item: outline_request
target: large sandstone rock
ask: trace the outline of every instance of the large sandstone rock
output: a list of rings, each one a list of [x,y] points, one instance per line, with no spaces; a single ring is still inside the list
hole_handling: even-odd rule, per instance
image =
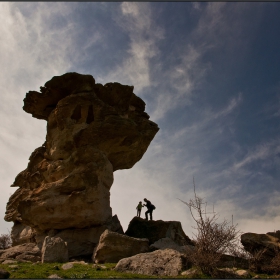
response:
[[[29,226],[24,225],[20,223],[16,222],[12,228],[11,235],[12,242],[12,246],[14,246],[26,243],[34,243],[35,241],[35,233],[33,229]]]
[[[25,243],[27,244],[23,244],[12,247],[5,250],[1,250],[0,255],[0,261],[3,261],[7,259],[14,259],[20,261],[27,261],[36,262],[41,260],[41,252],[37,245],[34,243]]]
[[[188,236],[186,236],[183,230],[180,222],[176,221],[165,221],[159,220],[155,221],[151,220],[148,221],[144,219],[138,217],[134,217],[130,222],[127,230],[125,233],[126,235],[137,238],[145,238],[149,239],[151,245],[160,239],[165,238],[169,238],[175,242],[176,244],[181,246],[186,245],[194,245]]]
[[[92,227],[84,229],[77,229],[55,230],[51,230],[46,233],[45,232],[36,234],[36,242],[41,250],[43,243],[46,236],[59,237],[67,242],[68,252],[69,258],[76,257],[80,257],[91,258],[94,249],[97,245],[100,237],[103,232],[107,229],[122,234],[124,233],[121,225],[118,219],[117,215],[114,215],[109,223],[100,226]]]
[[[145,112],[145,102],[133,93],[133,86],[122,85],[118,83],[96,84],[94,78],[90,75],[83,75],[76,73],[67,73],[61,76],[54,77],[42,87],[39,92],[31,91],[26,94],[23,109],[34,117],[47,121],[47,133],[45,143],[31,154],[27,168],[16,176],[13,186],[19,187],[10,198],[7,204],[5,221],[13,221],[18,229],[14,231],[27,226],[41,235],[53,229],[57,230],[82,229],[94,228],[110,223],[112,216],[112,210],[110,206],[110,189],[113,182],[113,171],[130,168],[141,159],[158,130],[158,125],[149,120],[149,116]],[[15,237],[16,243],[21,241],[21,237]]]
[[[274,236],[269,233],[265,234],[249,233],[245,233],[241,235],[241,242],[244,247],[245,250],[253,254],[259,251],[263,251],[263,255],[262,253],[264,259],[270,259],[274,257],[276,253],[276,251],[280,251],[280,238],[276,237],[277,235]]]
[[[142,239],[129,237],[125,235],[113,232],[106,230],[101,236],[97,247],[94,252],[93,256],[93,260],[97,263],[114,263],[119,261],[120,259],[136,255],[137,254],[147,252],[149,251],[149,239]]]
[[[68,252],[67,243],[63,241],[60,237],[54,237],[46,236],[42,247],[42,263],[62,262],[60,263],[68,262]]]
[[[164,250],[157,250],[153,252],[147,253],[143,253],[127,258],[121,259],[117,264],[115,268],[116,271],[148,275],[161,276],[177,276],[184,270],[185,270],[191,266],[187,261],[186,256],[173,249],[166,249]]]
[[[0,269],[0,279],[8,279],[10,275],[11,274],[7,271],[3,269]]]

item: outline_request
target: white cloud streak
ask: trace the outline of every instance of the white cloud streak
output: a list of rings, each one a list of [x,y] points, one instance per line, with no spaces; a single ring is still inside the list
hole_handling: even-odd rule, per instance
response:
[[[275,156],[280,153],[280,149],[279,138],[274,140],[267,143],[260,144],[259,146],[255,147],[250,151],[248,153],[242,160],[234,164],[233,168],[237,171],[238,170],[255,161],[260,161],[258,160],[264,161]]]
[[[122,64],[114,67],[103,80],[123,82],[123,84],[134,85],[138,94],[145,87],[149,87],[152,83],[150,77],[150,59],[156,56],[158,52],[157,44],[159,40],[164,38],[163,30],[153,22],[151,9],[149,3],[123,2],[121,5],[121,14],[116,19],[116,21],[128,35],[130,39],[129,48]]]
[[[3,3],[0,3],[0,12],[2,19],[0,27],[0,36],[1,40],[0,49],[0,69],[2,74],[0,78],[1,99],[0,110],[0,117],[2,121],[0,133],[1,182],[2,191],[0,212],[4,215],[6,204],[10,195],[16,190],[9,187],[18,173],[26,168],[30,154],[36,148],[44,143],[46,131],[46,122],[42,120],[38,120],[33,118],[22,110],[23,103],[22,101],[27,91],[32,90],[36,90],[52,77],[66,72],[70,64],[69,58],[73,54],[71,48],[73,37],[76,31],[74,30],[75,24],[67,20],[71,13],[70,7],[64,3],[24,3],[24,6],[18,3]],[[52,21],[58,18],[65,19],[66,23],[60,27],[52,28]],[[13,224],[4,222],[3,218],[0,221],[0,230],[5,233],[7,228]],[[24,16],[23,8],[28,12],[28,16]]]
[[[178,46],[178,49],[174,50],[174,54],[179,61],[171,67],[167,67],[167,70],[163,71],[162,76],[162,81],[168,81],[168,85],[172,88],[167,90],[162,88],[161,92],[153,109],[151,116],[155,121],[159,121],[170,111],[185,105],[189,106],[193,104],[193,95],[203,91],[207,91],[205,84],[205,80],[208,74],[213,70],[211,62],[205,58],[209,51],[223,47],[229,54],[242,46],[244,49],[245,42],[239,39],[241,33],[243,28],[240,22],[242,13],[246,10],[247,6],[233,7],[231,11],[237,17],[228,17],[228,11],[226,10],[228,3],[209,3],[192,4],[194,10],[199,11],[200,15],[199,21],[192,31],[186,39],[186,44]]]

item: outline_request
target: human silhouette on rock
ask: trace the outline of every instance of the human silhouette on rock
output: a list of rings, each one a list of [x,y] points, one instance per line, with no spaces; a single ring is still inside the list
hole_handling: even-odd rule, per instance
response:
[[[141,211],[143,207],[142,202],[143,201],[140,201],[136,208],[137,210],[137,217],[140,217],[141,215]]]
[[[153,220],[152,215],[152,213],[155,208],[155,207],[150,201],[145,198],[144,197],[144,201],[147,203],[142,206],[146,206],[148,210],[145,212],[146,221],[147,219],[148,221],[148,212],[150,215],[150,220]]]

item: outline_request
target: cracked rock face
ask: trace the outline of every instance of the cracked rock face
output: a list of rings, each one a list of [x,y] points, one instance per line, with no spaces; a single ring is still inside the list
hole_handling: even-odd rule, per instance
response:
[[[46,142],[31,154],[27,168],[16,176],[13,186],[19,187],[10,198],[7,207],[5,220],[29,226],[39,232],[45,232],[52,229],[60,230],[67,229],[79,229],[99,226],[103,225],[112,219],[112,211],[110,205],[110,189],[113,182],[113,171],[130,168],[141,159],[158,130],[158,125],[149,120],[148,114],[144,112],[145,108],[145,102],[133,93],[133,86],[122,85],[118,83],[96,84],[94,78],[90,75],[83,75],[76,73],[67,73],[61,76],[54,77],[41,88],[41,92],[31,91],[26,94],[23,109],[34,117],[47,121],[47,129]]]

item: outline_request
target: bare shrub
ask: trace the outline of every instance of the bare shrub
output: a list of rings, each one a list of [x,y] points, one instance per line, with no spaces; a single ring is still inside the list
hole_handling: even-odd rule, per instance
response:
[[[250,260],[250,269],[255,272],[258,273],[276,274],[280,274],[280,250],[275,249],[275,256],[273,257],[269,257],[264,253],[266,252],[266,248],[264,248],[253,253]]]
[[[268,261],[265,255],[266,251],[267,251],[266,248],[264,248],[262,249],[253,251],[250,253],[249,254],[249,269],[254,272],[256,273],[260,273],[264,272],[263,269],[264,263],[266,263]]]
[[[0,237],[0,249],[2,249],[3,250],[8,248],[11,247],[12,243],[11,236],[10,234],[1,234]]]
[[[275,257],[270,261],[272,262],[268,265],[269,266],[265,268],[267,273],[276,274],[280,274],[280,251],[279,249],[276,253]]]
[[[206,209],[207,203],[201,198],[196,195],[195,182],[193,178],[194,194],[195,197],[188,202],[180,201],[187,205],[196,224],[193,228],[197,230],[197,234],[194,234],[196,239],[196,244],[194,252],[189,257],[190,262],[194,265],[200,268],[202,272],[208,275],[216,276],[218,271],[217,266],[223,254],[234,252],[236,253],[236,249],[238,246],[238,239],[240,236],[240,232],[236,230],[237,225],[231,225],[226,219],[221,223],[218,222],[218,215],[214,211],[211,213],[207,213]]]

